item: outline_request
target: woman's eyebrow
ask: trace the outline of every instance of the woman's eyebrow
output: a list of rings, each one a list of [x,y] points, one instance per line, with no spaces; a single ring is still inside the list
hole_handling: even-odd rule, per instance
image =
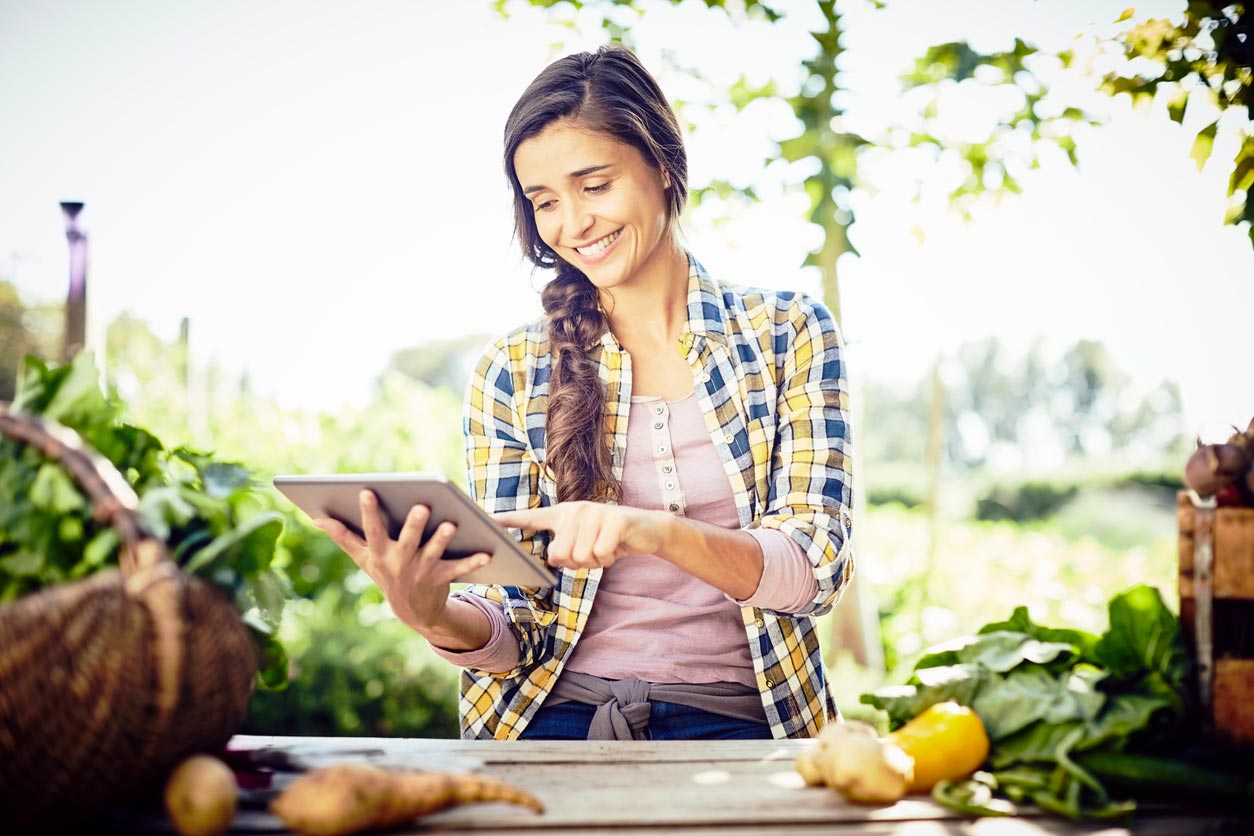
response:
[[[570,172],[567,176],[568,179],[577,179],[588,175],[611,167],[611,164],[602,164],[583,168]],[[530,194],[534,192],[542,190],[547,187],[541,185],[527,186],[523,190],[523,194]]]

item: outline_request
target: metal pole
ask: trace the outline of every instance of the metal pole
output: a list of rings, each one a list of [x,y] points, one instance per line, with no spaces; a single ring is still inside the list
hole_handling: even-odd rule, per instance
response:
[[[86,344],[86,309],[87,235],[79,228],[78,217],[85,204],[78,202],[61,202],[69,250],[69,284],[65,312],[65,329],[61,360],[68,363]]]

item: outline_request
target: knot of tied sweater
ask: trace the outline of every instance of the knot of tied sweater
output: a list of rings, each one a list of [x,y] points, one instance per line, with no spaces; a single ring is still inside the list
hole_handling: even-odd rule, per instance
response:
[[[586,739],[593,740],[641,740],[649,738],[649,724],[651,713],[651,699],[688,706],[730,717],[762,723],[766,720],[761,698],[757,691],[737,683],[681,684],[653,684],[637,679],[611,680],[569,670],[561,674],[546,703],[552,705],[570,701],[597,706]]]

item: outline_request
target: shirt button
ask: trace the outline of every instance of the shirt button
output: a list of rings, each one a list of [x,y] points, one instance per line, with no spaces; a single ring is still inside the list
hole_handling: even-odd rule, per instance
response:
[[[755,625],[759,628],[764,627],[764,621],[761,617],[755,618]]]
[[[659,415],[663,413],[663,407],[660,405],[658,405],[654,407],[654,412]]]
[[[663,472],[668,474],[672,472],[673,469],[671,465],[664,465],[662,468]]]
[[[665,484],[666,489],[673,489],[675,485],[675,481],[667,481]]]
[[[657,448],[658,453],[660,454],[664,454],[666,453],[668,448],[664,445],[662,445]]]
[[[669,505],[669,510],[672,512],[678,512],[680,509],[680,505],[673,503]]]
[[[661,430],[664,426],[664,423],[660,421],[658,421],[653,425],[655,429]]]
[[[710,376],[707,372],[700,375],[700,381],[705,383],[710,381]]]
[[[730,445],[734,442],[734,436],[728,433],[725,437],[725,442]]]
[[[773,688],[775,683],[772,679],[768,678],[765,681],[765,686],[769,689]]]

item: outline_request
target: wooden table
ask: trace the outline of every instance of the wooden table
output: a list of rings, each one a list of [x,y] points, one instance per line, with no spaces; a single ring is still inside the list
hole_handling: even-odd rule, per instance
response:
[[[1016,818],[967,819],[941,807],[925,797],[912,797],[890,806],[869,807],[850,804],[826,788],[805,787],[792,765],[797,754],[811,742],[781,741],[638,742],[468,741],[433,739],[320,738],[236,736],[229,748],[252,751],[259,760],[276,754],[312,765],[349,761],[461,771],[479,771],[513,783],[537,796],[548,808],[541,816],[506,804],[471,805],[437,814],[396,832],[430,834],[459,832],[479,836],[514,834],[599,834],[603,836],[657,836],[665,833],[686,836],[806,836],[860,833],[875,836],[1038,836],[1045,834],[1192,836],[1220,834],[1254,834],[1254,815],[1168,808],[1143,809],[1132,822],[1080,824],[1035,813]],[[246,805],[238,815],[231,833],[282,833],[281,824],[257,805]]]

